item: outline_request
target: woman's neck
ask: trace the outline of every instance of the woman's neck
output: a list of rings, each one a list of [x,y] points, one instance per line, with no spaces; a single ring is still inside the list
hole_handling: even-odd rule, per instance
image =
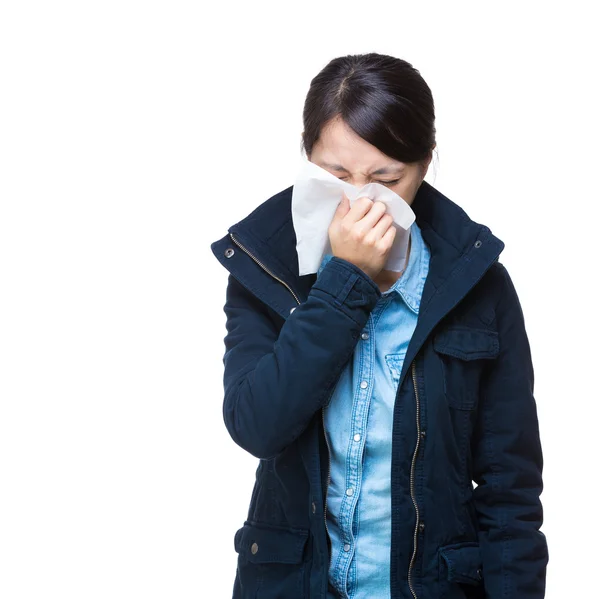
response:
[[[408,264],[411,249],[412,235],[410,235],[409,240],[406,260],[404,269],[401,271],[383,270],[375,277],[374,281],[378,286],[382,293],[388,290],[404,273]]]

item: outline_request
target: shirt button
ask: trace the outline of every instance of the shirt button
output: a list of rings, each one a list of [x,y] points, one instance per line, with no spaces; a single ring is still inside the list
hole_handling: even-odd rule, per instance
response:
[[[369,338],[369,334],[367,332],[363,332],[361,335],[361,337],[364,341],[365,340]]]
[[[421,533],[422,532],[423,532],[425,528],[425,524],[424,522],[420,522],[418,527]]]
[[[358,433],[354,435],[354,441],[359,441],[361,437]]]
[[[293,313],[293,312],[296,308],[296,306],[292,307],[290,310],[290,314]]]
[[[316,507],[315,502],[312,502],[312,510],[313,514],[316,513]]]
[[[367,381],[363,381],[360,383],[360,387],[363,389],[367,388],[368,387],[368,383]]]
[[[348,488],[346,491],[346,495],[351,496],[353,495],[353,488]]]
[[[258,546],[257,543],[253,543],[251,547],[251,550],[252,554],[256,554],[258,550]]]
[[[348,552],[349,550],[350,552],[350,545],[348,544],[344,544],[344,548],[343,546],[344,551]]]

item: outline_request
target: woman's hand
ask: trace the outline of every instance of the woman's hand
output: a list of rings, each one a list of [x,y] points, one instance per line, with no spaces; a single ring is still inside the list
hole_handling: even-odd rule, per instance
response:
[[[328,230],[329,239],[332,249],[332,254],[353,263],[373,279],[380,273],[384,266],[394,241],[396,229],[393,225],[393,218],[386,210],[386,205],[379,201],[374,201],[367,197],[358,198],[351,208],[349,200],[345,194],[337,208]]]

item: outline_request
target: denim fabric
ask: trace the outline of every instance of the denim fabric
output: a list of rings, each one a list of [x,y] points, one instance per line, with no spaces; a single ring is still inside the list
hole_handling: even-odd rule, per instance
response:
[[[391,458],[393,413],[396,394],[405,354],[417,322],[421,297],[429,267],[430,252],[415,221],[411,227],[411,244],[408,264],[404,273],[381,297],[372,311],[352,356],[337,382],[325,412],[325,426],[331,454],[331,478],[327,495],[327,524],[332,543],[329,581],[344,599],[390,598],[391,500]],[[318,276],[332,255],[326,253],[318,272]]]

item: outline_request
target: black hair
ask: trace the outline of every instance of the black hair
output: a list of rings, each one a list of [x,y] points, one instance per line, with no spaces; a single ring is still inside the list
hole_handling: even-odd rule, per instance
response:
[[[431,90],[418,71],[407,61],[387,55],[368,53],[333,58],[311,81],[303,112],[303,130],[301,147],[309,158],[324,126],[334,117],[340,117],[356,134],[391,158],[406,163],[418,162],[427,158],[435,146],[434,105]]]

